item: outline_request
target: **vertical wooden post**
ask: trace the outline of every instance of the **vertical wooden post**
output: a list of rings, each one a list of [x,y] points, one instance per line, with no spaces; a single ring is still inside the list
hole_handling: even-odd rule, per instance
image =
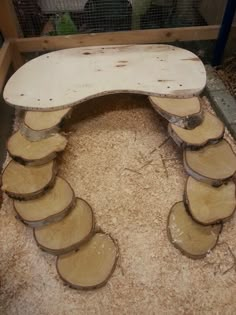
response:
[[[218,38],[216,42],[212,64],[213,66],[217,66],[221,64],[223,57],[224,52],[227,42],[230,32],[235,14],[236,10],[236,1],[234,0],[228,0],[226,7]]]
[[[15,71],[22,66],[25,62],[25,60],[23,56],[19,51],[14,41],[13,41],[9,43],[11,44],[12,59],[12,62],[13,68]]]
[[[0,30],[5,40],[8,40],[21,37],[22,33],[20,27],[12,1],[13,0],[1,0],[0,3]],[[11,43],[12,59],[12,63],[15,70],[17,70],[20,66],[24,64],[24,59],[16,47],[15,44]]]
[[[6,79],[7,75],[12,59],[12,53],[10,45],[11,44],[7,41],[5,41],[0,49],[0,70],[1,68],[0,75],[0,94],[2,90]]]

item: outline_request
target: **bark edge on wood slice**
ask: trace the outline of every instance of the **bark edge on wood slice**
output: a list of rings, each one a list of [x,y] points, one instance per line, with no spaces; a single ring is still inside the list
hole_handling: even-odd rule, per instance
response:
[[[110,235],[102,233],[96,233],[89,241],[82,246],[79,250],[57,258],[56,266],[58,274],[62,280],[72,288],[86,290],[96,289],[105,285],[112,275],[115,269],[119,254],[119,250],[117,245]],[[67,275],[67,269],[69,270]]]
[[[236,195],[235,197],[236,188],[234,182],[230,181],[225,184],[218,187],[213,187],[205,183],[198,181],[191,177],[188,177],[185,188],[184,197],[184,201],[188,211],[194,220],[201,224],[206,225],[210,225],[226,221],[232,217],[235,211],[236,205]]]
[[[214,249],[218,241],[219,235],[222,229],[222,224],[213,225],[207,226],[202,225],[194,221],[191,216],[187,212],[183,201],[174,204],[171,209],[168,217],[167,226],[167,234],[170,241],[181,253],[188,257],[193,259],[197,259],[204,258],[210,251]]]
[[[34,237],[37,244],[41,249],[54,255],[61,255],[77,249],[84,243],[90,239],[94,233],[94,229],[95,223],[93,212],[91,206],[84,200],[80,198],[76,198],[75,205],[72,209],[67,216],[66,216],[60,221],[52,223],[48,225],[37,228],[34,229]]]
[[[61,123],[65,118],[70,116],[72,109],[68,108],[59,110],[46,112],[40,111],[26,111],[23,122],[20,127],[21,134],[25,136],[28,140],[33,141],[38,141],[46,138],[58,132],[60,128]]]
[[[9,139],[7,145],[7,149],[10,155],[13,159],[21,164],[26,165],[31,165],[33,166],[45,164],[52,160],[56,157],[58,153],[64,150],[67,144],[67,139],[59,133],[54,134],[47,138],[37,141],[33,141],[33,142],[29,140],[18,131],[12,135]]]
[[[199,148],[211,143],[217,143],[223,138],[225,129],[223,123],[214,115],[205,111],[203,120],[201,124],[193,129],[189,130],[185,129],[169,123],[168,130],[169,134],[177,145],[183,148],[188,147],[192,149]]]
[[[219,186],[229,179],[235,174],[236,170],[236,156],[231,147],[229,143],[224,139],[219,142],[215,144],[210,144],[198,150],[194,151],[187,148],[185,149],[183,154],[184,166],[185,169],[188,174],[197,180],[202,181],[211,185],[215,186]]]
[[[32,227],[38,227],[59,221],[65,217],[71,210],[75,203],[75,197],[74,192],[72,188],[68,182],[64,179],[58,176],[56,178],[54,186],[49,190],[42,196],[38,198],[33,200],[23,201],[18,201],[14,200],[13,205],[19,219],[24,223]]]
[[[188,98],[183,98],[179,99],[175,98],[167,98],[151,96],[150,95],[149,100],[153,108],[162,116],[171,123],[176,125],[182,128],[188,129],[192,129],[201,124],[203,117],[203,113],[200,100],[196,97]]]
[[[45,191],[53,186],[55,181],[57,172],[57,168],[55,160],[51,161],[46,164],[38,166],[25,166],[20,164],[13,160],[11,160],[6,167],[3,172],[2,177],[2,190],[4,191],[12,198],[20,200],[30,200],[38,197],[45,193]]]

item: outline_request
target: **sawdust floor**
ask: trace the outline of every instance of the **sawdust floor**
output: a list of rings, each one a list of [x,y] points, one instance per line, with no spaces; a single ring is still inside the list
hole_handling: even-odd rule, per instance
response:
[[[60,174],[70,181],[77,195],[87,200],[93,207],[98,225],[118,241],[120,248],[120,260],[114,274],[105,287],[91,292],[76,291],[63,285],[56,272],[54,257],[39,250],[34,242],[31,229],[26,227],[15,219],[11,200],[5,196],[0,215],[0,274],[1,280],[0,315],[19,315],[111,314],[236,314],[236,273],[235,269],[223,274],[233,263],[233,258],[228,250],[227,243],[236,254],[236,216],[225,225],[219,240],[220,244],[204,260],[194,261],[185,257],[169,243],[166,233],[166,223],[169,210],[175,202],[181,200],[186,178],[183,168],[181,151],[167,138],[166,122],[153,111],[144,96],[115,95],[105,97],[86,103],[73,113],[70,126],[69,146],[60,160]]]

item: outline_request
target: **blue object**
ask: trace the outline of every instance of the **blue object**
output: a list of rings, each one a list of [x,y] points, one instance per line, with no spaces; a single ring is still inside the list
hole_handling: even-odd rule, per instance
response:
[[[219,33],[216,43],[214,53],[212,64],[214,66],[221,64],[222,59],[229,35],[233,21],[236,9],[236,0],[228,0],[224,14],[224,15]]]

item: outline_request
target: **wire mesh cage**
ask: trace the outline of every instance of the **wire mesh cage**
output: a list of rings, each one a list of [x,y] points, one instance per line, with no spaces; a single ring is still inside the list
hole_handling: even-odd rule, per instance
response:
[[[23,33],[25,37],[45,35],[63,35],[79,33],[90,33],[103,32],[145,29],[153,29],[171,27],[193,26],[208,25],[208,19],[206,15],[207,10],[212,16],[212,7],[215,7],[215,0],[116,0],[13,0],[16,11]],[[226,0],[220,0],[222,7],[218,11],[223,11]]]

